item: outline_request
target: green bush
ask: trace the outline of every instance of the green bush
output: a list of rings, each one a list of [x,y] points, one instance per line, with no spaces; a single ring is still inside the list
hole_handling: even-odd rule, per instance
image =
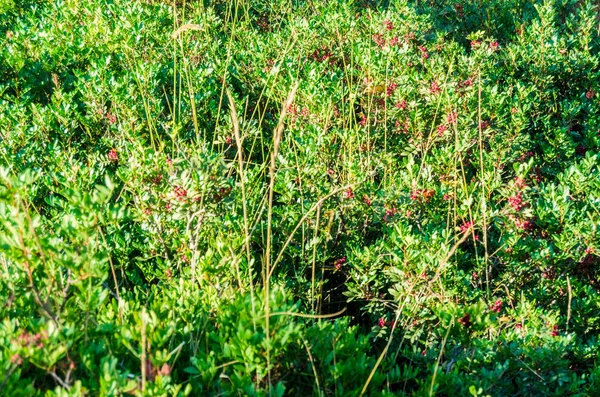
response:
[[[600,326],[600,105],[599,10],[593,1],[556,0],[462,1],[208,1],[0,0],[0,293],[0,396],[149,395],[355,395],[592,396],[600,393],[598,358]]]

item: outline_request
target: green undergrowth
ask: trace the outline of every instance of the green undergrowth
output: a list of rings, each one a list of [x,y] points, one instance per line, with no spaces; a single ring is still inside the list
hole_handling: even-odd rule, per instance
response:
[[[373,396],[592,396],[600,394],[600,237],[600,10],[591,0],[316,1],[0,0],[0,298],[0,396],[146,395]]]

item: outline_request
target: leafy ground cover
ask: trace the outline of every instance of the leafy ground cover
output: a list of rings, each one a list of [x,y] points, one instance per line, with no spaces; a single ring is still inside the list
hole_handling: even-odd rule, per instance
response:
[[[590,0],[286,1],[0,0],[0,363],[0,396],[148,395],[240,395],[591,396],[600,394],[598,357],[600,326],[600,121],[599,8]]]

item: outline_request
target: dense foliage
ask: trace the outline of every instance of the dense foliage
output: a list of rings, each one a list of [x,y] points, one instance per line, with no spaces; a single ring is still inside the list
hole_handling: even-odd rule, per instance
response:
[[[0,298],[0,396],[148,395],[298,395],[583,396],[600,394],[600,61],[600,11],[591,0],[439,0],[341,1],[235,0],[226,1],[96,0],[0,0]]]

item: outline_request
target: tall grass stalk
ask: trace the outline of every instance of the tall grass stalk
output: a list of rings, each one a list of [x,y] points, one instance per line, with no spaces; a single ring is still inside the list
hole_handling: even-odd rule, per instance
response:
[[[489,261],[487,223],[487,203],[486,190],[485,171],[483,159],[483,136],[481,110],[481,96],[482,92],[481,79],[481,72],[479,69],[477,74],[478,78],[478,107],[477,111],[478,119],[478,135],[479,157],[479,169],[481,189],[481,203],[482,225],[483,234],[484,256],[484,262],[486,278],[486,291],[487,299],[490,300],[490,274]]]
[[[243,223],[244,231],[244,244],[248,269],[248,273],[251,297],[252,312],[255,313],[254,291],[251,254],[250,249],[250,237],[251,237],[248,220],[247,201],[245,182],[246,178],[244,166],[244,162],[242,140],[240,133],[240,125],[234,100],[229,89],[227,89],[226,92],[228,98],[232,125],[237,148],[237,155],[238,169],[242,198]],[[256,330],[256,325],[254,321],[254,327]]]
[[[271,154],[271,158],[269,172],[268,203],[267,222],[267,240],[266,247],[263,270],[265,316],[265,329],[267,349],[267,375],[269,386],[269,395],[271,386],[270,341],[270,286],[271,264],[272,226],[273,202],[274,186],[276,170],[276,162],[283,133],[287,112],[294,100],[299,85],[297,82],[288,94],[287,99],[283,102],[279,120],[273,135],[273,148]]]

